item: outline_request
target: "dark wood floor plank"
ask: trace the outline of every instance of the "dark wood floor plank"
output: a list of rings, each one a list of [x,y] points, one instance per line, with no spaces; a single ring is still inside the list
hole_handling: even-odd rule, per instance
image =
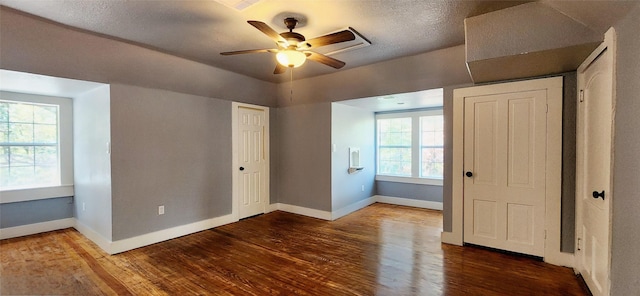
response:
[[[554,266],[530,258],[473,247],[461,247],[441,244],[442,216],[440,212],[392,205],[375,204],[335,221],[325,221],[282,212],[274,212],[149,246],[110,256],[73,229],[69,229],[0,241],[0,294],[132,295],[587,295],[571,269]]]

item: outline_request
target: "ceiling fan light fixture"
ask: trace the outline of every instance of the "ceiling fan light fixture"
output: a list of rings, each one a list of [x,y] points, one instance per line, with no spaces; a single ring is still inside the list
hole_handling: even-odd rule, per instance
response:
[[[287,67],[296,68],[300,66],[305,63],[306,59],[306,55],[299,51],[290,49],[286,49],[277,53],[276,56],[277,61],[282,65]]]

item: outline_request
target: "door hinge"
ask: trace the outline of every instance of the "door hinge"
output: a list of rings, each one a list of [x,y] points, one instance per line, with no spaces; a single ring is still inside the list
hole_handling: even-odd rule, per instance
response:
[[[547,239],[547,230],[545,230],[544,233],[544,239]]]
[[[581,249],[581,238],[577,238],[577,250],[580,251]]]
[[[579,102],[584,102],[584,90],[580,90],[579,93]]]
[[[546,108],[546,113],[550,112],[549,111],[549,106],[547,103]]]

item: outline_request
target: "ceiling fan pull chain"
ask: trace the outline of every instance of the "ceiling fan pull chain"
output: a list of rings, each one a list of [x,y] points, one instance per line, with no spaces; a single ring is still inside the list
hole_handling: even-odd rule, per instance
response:
[[[293,69],[295,68],[291,67],[290,68],[290,102],[292,102],[293,94]]]

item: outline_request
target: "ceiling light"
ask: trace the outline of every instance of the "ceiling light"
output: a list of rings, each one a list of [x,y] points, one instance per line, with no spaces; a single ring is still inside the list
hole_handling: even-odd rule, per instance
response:
[[[282,65],[287,67],[296,68],[302,65],[306,60],[306,55],[299,51],[291,49],[287,49],[281,51],[277,53],[276,57],[278,62]]]

